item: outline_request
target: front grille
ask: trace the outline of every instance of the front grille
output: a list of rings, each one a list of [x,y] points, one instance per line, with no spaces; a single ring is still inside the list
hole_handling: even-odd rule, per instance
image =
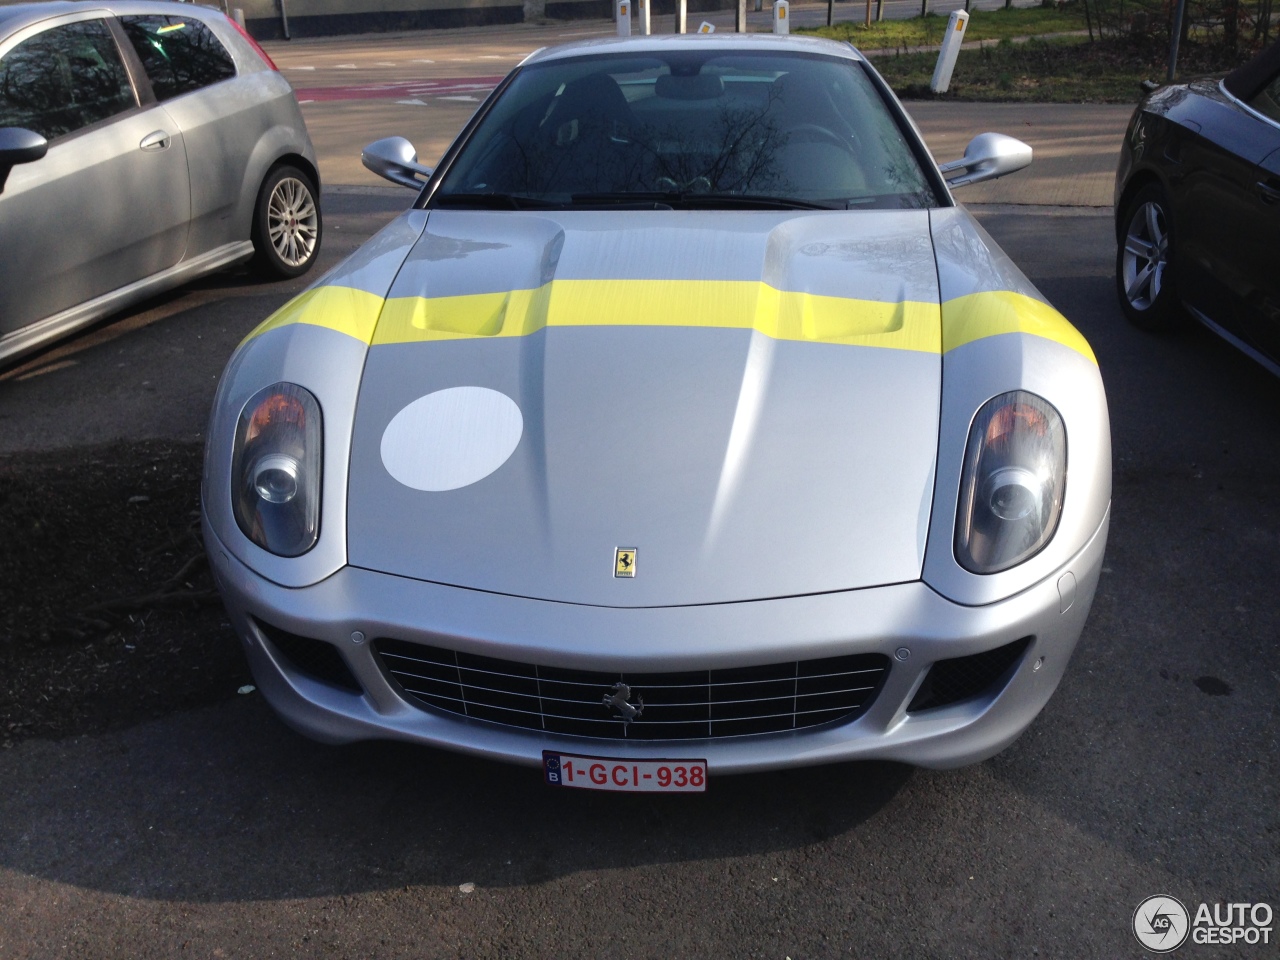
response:
[[[981,653],[964,657],[941,660],[934,663],[908,708],[908,712],[916,712],[953,704],[1004,686],[1012,675],[1014,666],[1028,647],[1032,638],[1026,637],[1012,643]]]
[[[333,645],[324,641],[293,634],[255,618],[253,622],[288,663],[301,673],[343,689],[362,693],[362,689],[339,652]]]
[[[385,668],[409,700],[422,707],[504,725],[584,737],[637,740],[674,740],[716,738],[769,733],[855,719],[871,705],[888,672],[889,658],[875,653],[752,667],[672,673],[614,673],[564,669],[484,657],[391,639],[380,639],[374,646]],[[627,685],[632,707],[644,706],[630,723],[604,702],[621,684]]]

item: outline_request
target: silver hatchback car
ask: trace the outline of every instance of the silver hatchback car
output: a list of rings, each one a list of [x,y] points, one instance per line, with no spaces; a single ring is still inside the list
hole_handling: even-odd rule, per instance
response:
[[[292,88],[257,44],[232,21],[215,10],[188,4],[128,1],[115,3],[56,2],[0,6],[0,319],[0,361],[13,358],[146,297],[251,257],[268,275],[295,276],[309,269],[319,253],[322,229],[316,157]]]

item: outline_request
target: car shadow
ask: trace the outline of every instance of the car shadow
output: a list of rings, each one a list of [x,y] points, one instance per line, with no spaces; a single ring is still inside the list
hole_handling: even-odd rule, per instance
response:
[[[0,755],[0,809],[0,867],[58,882],[136,897],[214,902],[340,894],[417,885],[524,886],[580,872],[742,857],[818,844],[859,828],[892,801],[914,773],[899,763],[866,762],[712,779],[705,794],[658,797],[573,790],[545,785],[540,771],[404,744],[371,742],[336,748],[312,743],[284,728],[256,693],[216,707],[175,715],[113,735],[59,742],[30,741]]]

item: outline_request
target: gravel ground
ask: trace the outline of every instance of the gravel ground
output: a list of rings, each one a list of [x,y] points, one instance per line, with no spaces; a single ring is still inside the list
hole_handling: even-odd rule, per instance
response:
[[[16,455],[0,459],[0,529],[6,532],[0,552],[0,747],[30,738],[58,738],[120,729],[186,707],[208,705],[228,697],[249,680],[248,671],[207,570],[198,524],[201,449],[198,445],[154,442],[116,444],[51,453]]]

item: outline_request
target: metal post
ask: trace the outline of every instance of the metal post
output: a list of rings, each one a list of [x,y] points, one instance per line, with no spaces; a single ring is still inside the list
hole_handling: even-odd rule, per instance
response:
[[[834,0],[828,0],[827,7],[826,25],[829,27],[833,26]]]
[[[884,0],[876,0],[876,13],[875,18],[876,22],[881,22],[883,19],[883,10]]]
[[[284,39],[289,40],[291,39],[287,14],[285,0],[279,0],[280,6],[280,15]]]
[[[677,0],[676,27],[677,34],[685,34],[687,31],[687,0]]]
[[[871,0],[866,0],[865,11],[865,26],[870,27],[872,21],[871,16]]]
[[[737,0],[736,6],[735,25],[735,31],[738,33],[747,33],[747,13],[746,0]]]
[[[636,0],[637,4],[639,24],[641,34],[645,36],[651,35],[650,0]]]
[[[935,93],[942,93],[947,91],[962,42],[969,17],[968,13],[958,10],[951,13],[948,23],[947,30],[942,42],[939,56],[929,88]]]
[[[1176,75],[1176,66],[1183,22],[1185,16],[1186,0],[1178,0],[1171,32],[1170,44],[1166,82],[1173,83]]]

